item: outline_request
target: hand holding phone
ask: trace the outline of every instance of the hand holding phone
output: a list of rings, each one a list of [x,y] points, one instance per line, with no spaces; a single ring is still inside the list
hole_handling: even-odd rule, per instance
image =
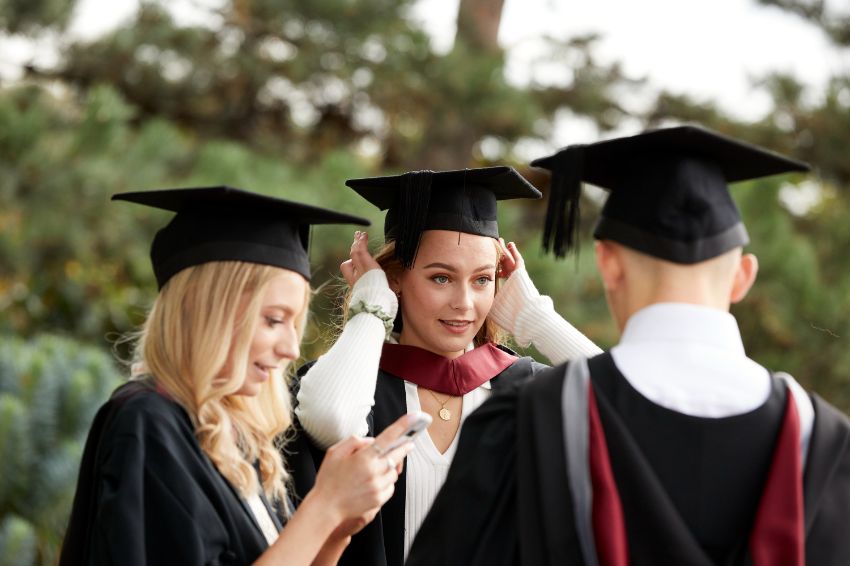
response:
[[[387,445],[380,448],[378,452],[380,456],[387,454],[407,442],[411,441],[418,434],[429,426],[432,421],[432,417],[427,413],[420,411],[409,412],[410,423],[398,438],[391,442]]]

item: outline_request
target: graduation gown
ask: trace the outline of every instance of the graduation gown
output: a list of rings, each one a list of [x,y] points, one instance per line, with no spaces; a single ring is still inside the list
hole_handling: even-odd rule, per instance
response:
[[[404,559],[404,536],[406,487],[406,466],[400,475],[393,495],[370,524],[353,537],[350,544],[343,554],[339,564],[343,566],[402,566]],[[379,370],[376,385],[374,406],[368,417],[369,435],[374,436],[407,412],[404,380],[383,370]],[[490,379],[493,395],[549,367],[534,361],[529,357],[518,357],[513,364]],[[299,496],[312,486],[297,476],[297,471],[293,473]],[[317,468],[324,454],[318,447],[311,443],[310,450]],[[309,368],[310,364],[300,368],[298,374],[303,376]],[[463,448],[459,445],[455,458]],[[297,399],[297,385],[293,394]],[[510,350],[499,347],[512,354]]]
[[[60,560],[61,565],[107,564],[134,565],[239,565],[252,563],[267,549],[268,544],[246,502],[218,471],[198,444],[189,416],[179,405],[158,392],[147,382],[135,381],[119,387],[96,415],[85,446],[76,494]],[[278,530],[282,529],[280,513],[261,496]]]
[[[534,566],[584,564],[569,483],[564,440],[565,426],[561,404],[566,365],[540,373],[536,378],[493,396],[466,422],[448,478],[418,534],[406,564],[410,566],[440,565],[513,565]],[[669,471],[694,465],[686,455],[678,462],[672,451],[737,449],[726,443],[709,442],[698,447],[676,446],[665,459],[653,454],[661,444],[647,445],[646,424],[635,418],[646,410],[618,379],[609,353],[590,359],[591,381],[624,514],[629,564],[749,564],[746,542],[758,493],[753,497],[753,481],[763,482],[772,448],[731,461],[696,466],[697,473],[724,473],[726,480],[740,470],[742,478],[729,493],[687,489],[687,476],[679,487],[668,479]],[[850,420],[814,394],[815,419],[803,481],[805,556],[808,565],[850,565]],[[737,423],[740,432],[753,424],[748,419],[762,419],[765,428],[741,443],[765,443],[764,435],[776,434],[778,426],[776,384],[770,400],[755,413],[716,421],[727,428],[713,433],[726,435]],[[705,506],[713,507],[708,520],[694,527],[692,510]],[[700,544],[728,526],[715,540],[725,541],[721,549]],[[727,526],[716,518],[730,512],[734,515]],[[778,392],[779,408],[784,400],[784,388]],[[713,477],[700,475],[707,484]],[[704,498],[696,503],[687,497]],[[689,425],[699,426],[697,418]]]

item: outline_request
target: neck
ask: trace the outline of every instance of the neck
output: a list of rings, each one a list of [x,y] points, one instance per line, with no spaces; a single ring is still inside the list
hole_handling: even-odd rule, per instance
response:
[[[628,289],[621,298],[611,298],[612,310],[615,314],[621,334],[628,320],[637,312],[651,305],[662,303],[680,303],[708,307],[728,312],[730,307],[729,293],[718,292],[716,284],[700,279],[683,280],[675,278],[661,278],[649,284],[636,288]],[[619,308],[615,307],[614,304],[619,304]]]
[[[398,342],[400,345],[413,346],[430,352],[448,359],[455,359],[463,355],[467,350],[453,351],[440,351],[428,347],[419,340],[410,338],[410,336],[405,334],[404,329],[402,331],[399,335]]]

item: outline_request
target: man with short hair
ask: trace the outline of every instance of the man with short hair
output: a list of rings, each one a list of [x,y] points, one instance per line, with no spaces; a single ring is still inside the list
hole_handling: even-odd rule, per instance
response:
[[[483,565],[516,564],[539,566],[560,564],[653,565],[850,565],[850,420],[814,394],[809,396],[790,375],[770,372],[746,356],[730,305],[743,299],[755,280],[758,266],[755,255],[742,253],[749,237],[728,191],[727,183],[809,168],[804,164],[695,126],[680,126],[563,150],[533,163],[554,171],[544,239],[560,256],[574,240],[581,181],[586,181],[611,191],[595,230],[597,263],[611,311],[623,335],[611,351],[550,369],[501,396],[494,396],[467,420],[449,476],[413,546],[407,565]],[[557,361],[559,322],[525,276],[520,264],[501,291],[495,309],[498,322],[510,330],[521,329],[520,341],[534,342],[550,358]]]

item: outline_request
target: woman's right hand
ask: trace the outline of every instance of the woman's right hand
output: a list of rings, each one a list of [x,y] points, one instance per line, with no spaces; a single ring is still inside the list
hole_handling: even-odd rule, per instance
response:
[[[405,415],[386,428],[376,439],[350,437],[329,448],[318,472],[314,489],[315,495],[323,499],[329,509],[335,510],[339,525],[333,535],[340,537],[349,536],[357,532],[372,520],[380,508],[393,494],[395,484],[401,471],[404,457],[412,450],[412,442],[407,442],[386,454],[380,454],[380,447],[388,445],[402,434],[406,428],[409,417]]]
[[[524,260],[515,243],[511,242],[505,244],[504,239],[499,238],[499,244],[502,251],[498,273],[499,277],[507,279],[517,270],[521,270],[525,268]]]
[[[340,271],[351,288],[363,274],[372,269],[380,269],[380,266],[370,254],[368,248],[368,235],[366,232],[356,231],[350,251],[350,259],[343,262],[340,266]]]

